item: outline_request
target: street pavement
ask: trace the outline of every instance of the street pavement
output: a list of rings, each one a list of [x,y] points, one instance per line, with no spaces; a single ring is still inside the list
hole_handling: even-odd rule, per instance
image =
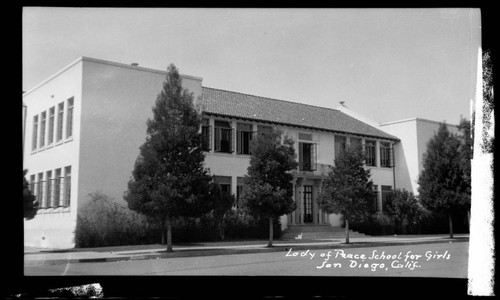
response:
[[[307,250],[339,248],[357,248],[402,245],[412,245],[438,243],[445,243],[468,240],[469,234],[455,234],[454,239],[450,239],[448,235],[409,235],[387,236],[369,236],[354,238],[350,238],[350,244],[345,244],[345,239],[323,240],[275,240],[272,248],[267,248],[267,241],[263,240],[257,241],[241,241],[198,243],[173,245],[174,252],[166,253],[166,245],[146,245],[75,249],[44,249],[29,247],[25,247],[24,254],[24,267],[77,263],[106,262],[141,260],[182,257],[195,257],[221,255],[279,252],[291,250]]]

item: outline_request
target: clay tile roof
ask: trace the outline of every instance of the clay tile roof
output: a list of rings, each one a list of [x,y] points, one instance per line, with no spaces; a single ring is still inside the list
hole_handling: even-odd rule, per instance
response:
[[[218,89],[203,87],[202,98],[200,102],[203,112],[208,115],[223,116],[244,119],[305,128],[319,130],[323,130],[341,133],[346,133],[392,140],[399,140],[399,138],[384,132],[376,128],[350,116],[338,110],[281,100],[263,97]]]

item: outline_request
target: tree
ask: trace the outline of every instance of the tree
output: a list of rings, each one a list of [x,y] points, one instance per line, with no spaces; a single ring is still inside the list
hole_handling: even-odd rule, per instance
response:
[[[401,190],[396,188],[386,199],[383,209],[385,213],[393,217],[396,224],[403,225],[404,220],[406,220],[411,224],[416,224],[417,222],[423,214],[423,208],[420,204],[417,199],[412,192],[407,191],[406,189]]]
[[[27,173],[28,170],[23,170],[23,203],[24,217],[26,220],[30,220],[34,218],[36,214],[38,206],[38,202],[35,197],[32,193],[29,188],[29,184],[25,177]]]
[[[418,181],[419,186],[418,190],[420,199],[424,207],[432,211],[442,212],[448,215],[450,235],[453,239],[453,222],[452,217],[455,212],[470,206],[470,195],[467,191],[467,182],[465,178],[461,164],[462,155],[460,153],[461,143],[459,138],[455,135],[449,132],[445,123],[441,123],[438,130],[433,137],[427,144],[427,150],[423,158],[423,169],[419,176]]]
[[[461,118],[458,128],[460,133],[458,137],[461,142],[460,149],[460,167],[463,174],[464,186],[464,197],[468,197],[467,202],[470,203],[471,195],[471,162],[473,155],[473,123],[463,118]],[[467,213],[469,226],[470,226],[470,208]]]
[[[227,214],[231,209],[234,204],[235,200],[234,195],[222,191],[219,184],[215,183],[211,185],[210,195],[211,201],[214,207],[212,213],[214,219],[215,227],[220,238],[223,240],[225,236],[225,218]]]
[[[286,136],[282,137],[282,132],[273,130],[272,132],[262,133],[258,135],[252,140],[250,145],[252,155],[248,169],[248,174],[244,177],[245,184],[241,198],[241,206],[252,215],[260,218],[269,219],[269,241],[267,247],[272,247],[273,239],[273,224],[274,220],[295,210],[295,204],[293,198],[293,175],[289,172],[297,168],[298,164],[295,159],[294,141],[290,138]]]
[[[193,94],[182,88],[182,81],[176,67],[172,63],[168,68],[166,78],[163,89],[157,97],[153,111],[153,118],[147,121],[147,134],[145,143],[140,147],[140,154],[135,163],[128,189],[124,196],[130,208],[151,217],[160,223],[162,243],[165,243],[164,228],[167,227],[167,251],[172,252],[172,242],[171,235],[173,219],[182,216],[199,216],[212,208],[208,196],[210,177],[204,166],[204,155],[201,149],[200,117],[193,105]]]
[[[360,149],[354,148],[348,148],[335,160],[327,177],[324,182],[322,191],[319,197],[319,205],[322,210],[328,213],[339,213],[343,215],[345,221],[346,235],[346,244],[349,244],[349,221],[353,219],[366,216],[372,210],[370,209],[373,199],[372,187],[373,183],[370,178],[370,170],[364,168],[364,163],[365,157]]]

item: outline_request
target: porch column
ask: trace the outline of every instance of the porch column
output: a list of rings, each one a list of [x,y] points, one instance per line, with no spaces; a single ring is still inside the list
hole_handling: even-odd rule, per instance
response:
[[[296,215],[297,207],[296,205],[296,210],[288,214],[288,223],[292,225],[295,225],[296,223]],[[292,183],[293,185],[293,197],[295,203],[296,201],[296,195],[297,191],[296,186],[296,179],[293,179]]]
[[[295,220],[296,224],[303,224],[303,201],[302,184],[302,179],[298,178],[297,180],[297,184],[295,186],[295,192],[296,190],[295,196],[297,207],[296,211],[295,212]]]
[[[315,180],[313,194],[313,224],[317,224],[320,223],[321,212],[319,208],[318,200],[320,192],[320,182],[319,180]]]

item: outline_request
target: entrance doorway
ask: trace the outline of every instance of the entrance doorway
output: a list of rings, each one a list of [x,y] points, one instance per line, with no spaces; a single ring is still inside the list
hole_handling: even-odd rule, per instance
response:
[[[304,198],[304,220],[303,218],[304,223],[312,223],[313,221],[313,213],[312,192],[312,186],[303,186],[304,190],[304,194],[303,192]]]

